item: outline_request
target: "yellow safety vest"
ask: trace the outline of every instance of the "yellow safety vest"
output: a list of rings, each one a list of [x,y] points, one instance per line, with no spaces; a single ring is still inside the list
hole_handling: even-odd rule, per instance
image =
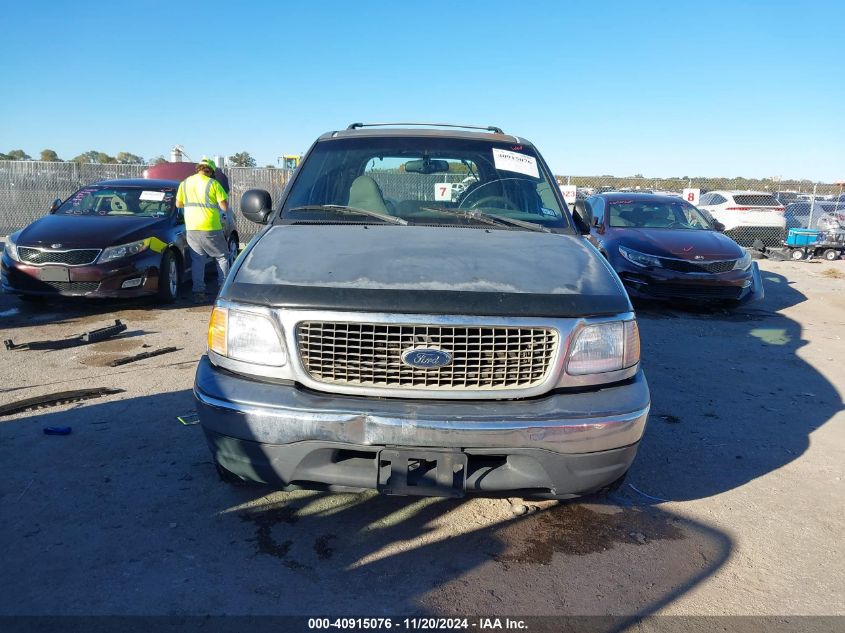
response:
[[[179,185],[176,201],[184,207],[184,213],[186,229],[190,231],[214,231],[223,229],[220,214],[219,202],[227,200],[228,196],[218,181],[199,173],[189,177]]]

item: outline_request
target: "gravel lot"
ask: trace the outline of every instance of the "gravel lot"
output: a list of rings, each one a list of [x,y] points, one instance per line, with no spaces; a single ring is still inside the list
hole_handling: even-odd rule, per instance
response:
[[[102,387],[124,392],[0,418],[0,490],[3,572],[0,576],[0,614],[426,614],[531,615],[554,614],[845,615],[843,452],[845,433],[845,263],[763,262],[766,300],[733,313],[693,312],[656,306],[638,306],[646,372],[652,388],[654,413],[628,485],[606,502],[530,503],[530,513],[515,516],[507,500],[385,498],[370,494],[279,493],[259,488],[231,488],[217,479],[199,426],[182,426],[175,417],[193,409],[191,388],[195,364],[203,349],[209,308],[181,302],[164,310],[143,302],[69,303],[34,307],[0,294],[0,338],[23,342],[59,339],[122,320],[129,328],[119,338],[71,349],[0,350],[0,405],[43,394]],[[176,352],[112,368],[116,358],[169,346],[181,348]],[[72,426],[70,436],[44,436],[46,426]]]

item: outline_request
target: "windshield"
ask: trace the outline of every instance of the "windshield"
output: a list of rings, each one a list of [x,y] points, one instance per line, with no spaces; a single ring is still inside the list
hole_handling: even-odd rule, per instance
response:
[[[79,190],[62,204],[54,213],[65,215],[131,216],[140,217],[157,217],[167,215],[172,211],[174,198],[176,191],[175,187],[160,188],[154,187],[89,186]]]
[[[645,228],[663,228],[693,230],[712,230],[714,225],[695,207],[683,200],[671,201],[655,201],[621,200],[609,202],[610,227]]]
[[[555,193],[557,186],[548,176],[542,161],[531,147],[483,140],[430,137],[362,137],[319,142],[303,163],[282,210],[281,220],[303,222],[379,222],[378,215],[401,219],[412,224],[467,225],[512,229],[531,228],[526,222],[548,228],[566,228],[569,224]],[[478,220],[482,216],[496,216],[501,220],[493,223]],[[345,207],[345,213],[337,213],[337,207]],[[370,212],[356,214],[355,210]]]

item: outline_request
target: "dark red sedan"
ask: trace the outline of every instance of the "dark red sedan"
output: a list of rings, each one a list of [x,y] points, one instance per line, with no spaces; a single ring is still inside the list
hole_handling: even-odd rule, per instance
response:
[[[692,205],[680,198],[662,195],[621,192],[595,195],[576,205],[576,213],[591,227],[589,239],[609,261],[619,276],[631,297],[686,302],[721,302],[737,304],[763,298],[764,291],[759,269],[745,250],[719,230],[720,226]]]
[[[173,167],[150,168],[147,178],[103,181],[83,187],[64,201],[56,200],[48,214],[6,238],[0,269],[0,283],[4,292],[18,295],[25,299],[59,296],[104,297],[133,297],[156,294],[163,303],[176,299],[181,281],[190,279],[191,258],[188,251],[184,221],[181,210],[175,208],[174,201],[180,178],[195,172],[194,163],[183,163]],[[236,256],[239,242],[232,213],[224,214],[224,227],[232,259]],[[163,175],[173,179],[159,179]]]

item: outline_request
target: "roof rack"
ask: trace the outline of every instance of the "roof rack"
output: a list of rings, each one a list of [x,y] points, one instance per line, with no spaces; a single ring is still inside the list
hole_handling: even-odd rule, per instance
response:
[[[394,123],[368,123],[356,122],[350,124],[346,130],[352,130],[360,128],[369,127],[402,126],[418,126],[435,127],[456,128],[482,130],[500,134],[504,134],[503,130],[499,127],[495,126],[482,126],[460,125],[440,123],[414,123],[410,122]]]

